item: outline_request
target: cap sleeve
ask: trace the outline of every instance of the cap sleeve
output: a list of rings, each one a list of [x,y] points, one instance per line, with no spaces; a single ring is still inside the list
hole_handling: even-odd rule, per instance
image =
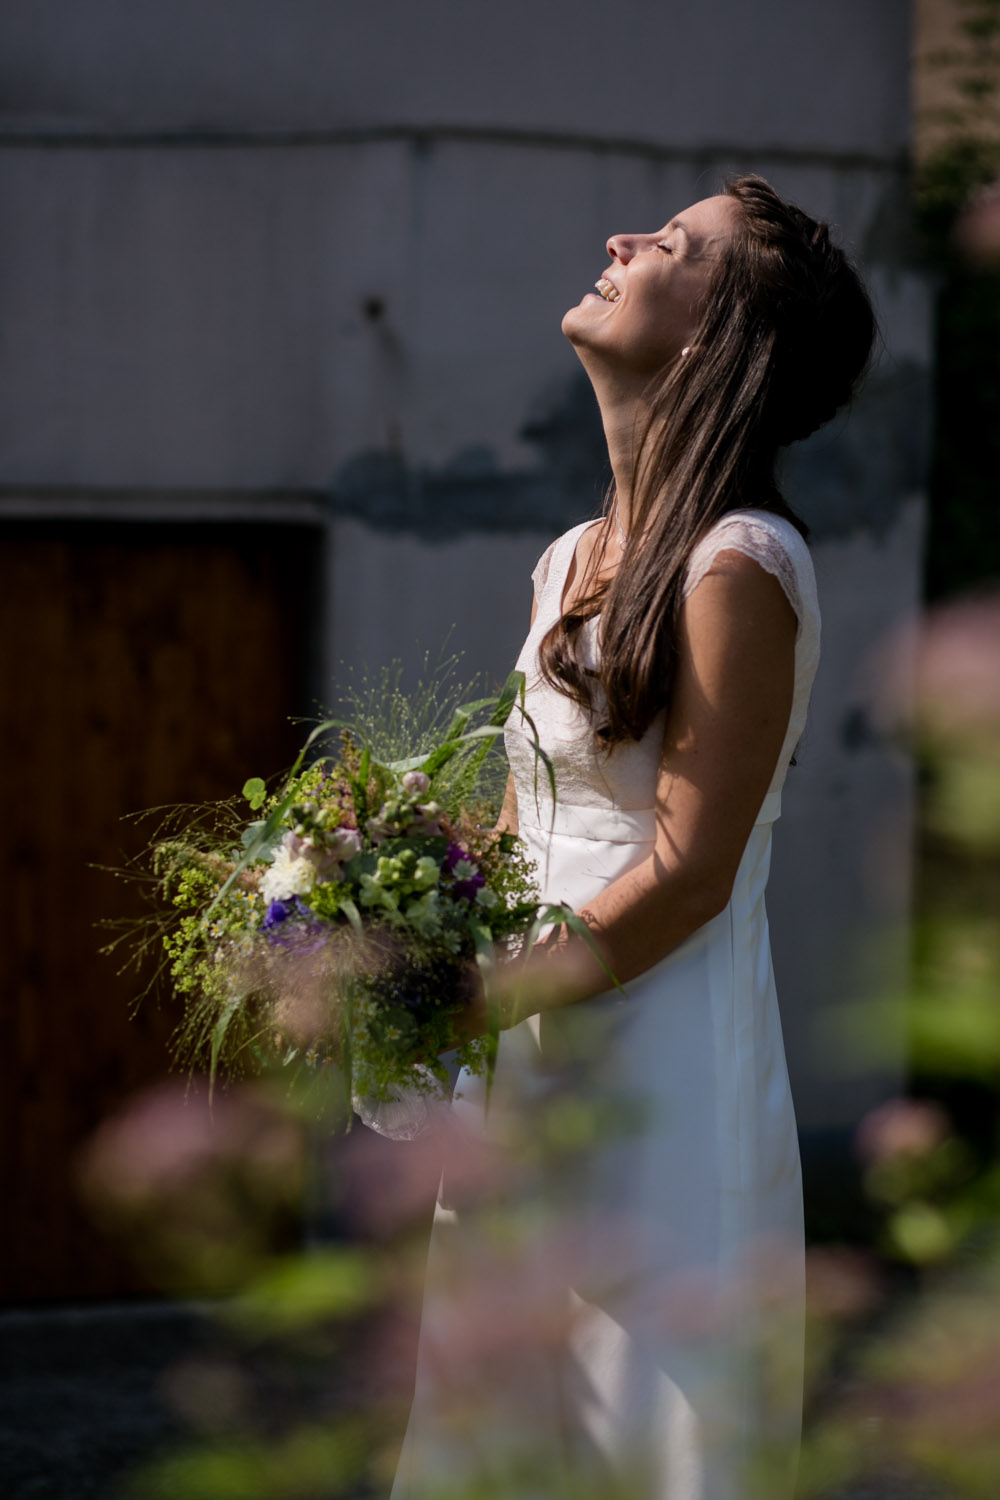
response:
[[[553,541],[546,549],[539,559],[531,575],[534,587],[535,597],[540,603],[547,584],[552,557],[558,541]]]
[[[713,560],[724,551],[737,551],[745,555],[778,580],[796,616],[798,624],[794,655],[794,691],[787,730],[769,792],[780,792],[788,765],[805,729],[811,691],[820,656],[821,625],[815,575],[810,552],[797,528],[789,521],[770,512],[743,510],[727,513],[696,545],[689,561],[684,588],[685,598],[691,594],[710,570]]]
[[[751,558],[778,580],[802,628],[817,611],[812,563],[805,542],[795,527],[784,518],[766,512],[738,511],[724,516],[696,545],[689,560],[684,587],[685,599],[694,591],[709,571],[715,558],[724,551],[735,550]]]

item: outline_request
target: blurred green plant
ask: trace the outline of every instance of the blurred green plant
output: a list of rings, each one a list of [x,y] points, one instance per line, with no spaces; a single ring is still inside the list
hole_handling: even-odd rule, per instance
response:
[[[869,1303],[859,1321],[856,1307],[821,1318],[811,1415],[803,1455],[800,1500],[861,1492],[879,1494],[877,1476],[894,1476],[895,1493],[927,1494],[947,1500],[994,1500],[1000,1483],[1000,1323],[995,1314],[1000,1286],[1000,631],[1000,595],[979,595],[936,609],[890,667],[911,681],[915,656],[917,697],[912,744],[921,771],[914,936],[909,989],[878,1004],[844,1008],[835,1045],[868,1063],[888,1059],[906,1035],[911,1096],[884,1104],[864,1119],[856,1141],[865,1190],[876,1214],[872,1242],[862,1250],[861,1264],[882,1277],[886,1293]],[[898,697],[890,679],[886,697]]]
[[[528,1345],[541,1358],[566,1333],[545,1275],[565,1282],[574,1226],[532,1217],[520,1187],[488,1146],[462,1134],[387,1145],[365,1130],[337,1138],[334,1177],[345,1217],[343,1240],[302,1253],[289,1231],[309,1180],[310,1130],[318,1105],[266,1080],[221,1094],[213,1107],[178,1084],[141,1099],[96,1136],[82,1169],[92,1199],[130,1234],[147,1266],[167,1292],[215,1296],[225,1349],[176,1373],[168,1385],[191,1432],[190,1441],[134,1471],[124,1500],[351,1500],[388,1493],[405,1422],[426,1250],[426,1211],[443,1166],[450,1193],[478,1208],[486,1236],[467,1315],[446,1330],[457,1438],[473,1455],[472,1477],[443,1478],[434,1500],[490,1500],[566,1494],[546,1429],[497,1435],[479,1431],[477,1391],[509,1380],[511,1353]],[[837,1045],[869,1063],[894,1052],[902,1027],[909,1041],[910,1093],[871,1112],[857,1133],[857,1154],[875,1228],[866,1244],[817,1246],[808,1252],[806,1419],[797,1500],[909,1495],[944,1500],[994,1500],[1000,1468],[1000,1167],[997,1153],[1000,1080],[1000,597],[983,596],[935,610],[893,669],[918,687],[912,742],[922,770],[912,980],[906,992],[843,1014]],[[641,1119],[603,1117],[557,1091],[529,1121],[534,1150],[516,1154],[520,1171],[536,1169],[542,1149],[561,1172],[611,1130],[641,1129]],[[769,1314],[761,1346],[748,1351],[757,1379],[777,1391],[798,1380],[798,1352],[788,1335],[796,1320],[781,1256],[766,1249]],[[761,1433],[744,1500],[771,1500],[788,1455],[782,1436]],[[576,1486],[572,1500],[630,1500],[649,1487],[637,1452],[635,1471],[615,1487],[596,1469]],[[529,1242],[540,1284],[537,1303],[525,1292],[517,1248]],[[334,1114],[345,1105],[328,1079],[316,1081]],[[686,1296],[683,1314],[699,1318],[697,1297]]]
[[[926,587],[930,599],[947,597],[982,580],[1000,577],[1000,529],[990,523],[1000,459],[1000,360],[1000,249],[972,258],[955,230],[977,192],[1000,180],[1000,0],[952,0],[958,25],[953,45],[918,56],[917,67],[933,75],[938,102],[924,110],[917,128],[927,128],[934,143],[915,164],[915,216],[926,256],[937,277],[935,360],[935,423],[930,481],[931,508],[926,563]]]

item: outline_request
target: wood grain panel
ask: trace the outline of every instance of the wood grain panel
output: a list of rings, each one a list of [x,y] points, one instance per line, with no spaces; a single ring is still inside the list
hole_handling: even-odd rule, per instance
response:
[[[167,1040],[176,1018],[170,1007],[148,1006],[129,1019],[136,980],[117,976],[115,963],[99,954],[101,917],[141,910],[136,893],[92,866],[122,864],[150,835],[121,820],[124,814],[151,806],[229,796],[252,774],[269,774],[290,762],[302,733],[288,717],[310,712],[309,647],[317,635],[317,533],[294,528],[95,526],[6,529],[0,534],[0,727],[6,829],[4,935],[0,948],[0,1123],[3,1163],[0,1299],[7,1302],[123,1295],[142,1288],[115,1245],[99,1236],[76,1200],[72,1166],[81,1141],[131,1092],[167,1071]]]

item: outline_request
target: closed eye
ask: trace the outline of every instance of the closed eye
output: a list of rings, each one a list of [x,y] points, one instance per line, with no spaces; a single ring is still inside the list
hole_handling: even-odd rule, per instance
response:
[[[663,243],[659,243],[656,247],[662,250],[666,253],[671,254],[673,253],[673,247],[667,244]]]

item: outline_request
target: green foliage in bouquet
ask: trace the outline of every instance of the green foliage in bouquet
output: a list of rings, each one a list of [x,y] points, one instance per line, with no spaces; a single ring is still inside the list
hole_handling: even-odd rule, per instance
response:
[[[490,978],[499,950],[533,943],[546,923],[565,923],[591,941],[585,927],[567,908],[540,904],[532,866],[516,836],[494,831],[504,762],[490,753],[519,697],[525,724],[522,674],[513,673],[499,694],[467,701],[449,673],[405,695],[396,667],[348,692],[349,717],[326,719],[311,732],[291,770],[271,792],[260,777],[248,778],[242,793],[255,817],[247,822],[236,801],[178,812],[151,847],[147,863],[158,909],[154,924],[172,986],[185,1008],[176,1036],[177,1061],[214,1079],[273,1067],[340,1068],[348,1094],[387,1099],[401,1086],[436,1091],[449,1077],[439,1055],[456,1045],[459,1064],[492,1074],[499,1023],[490,999]],[[485,1036],[456,1037],[455,1018],[482,992],[489,1021]],[[554,793],[553,771],[536,738],[537,762]]]

